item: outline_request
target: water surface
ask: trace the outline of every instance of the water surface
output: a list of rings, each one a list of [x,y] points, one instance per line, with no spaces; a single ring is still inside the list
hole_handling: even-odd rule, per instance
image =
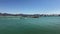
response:
[[[60,17],[46,17],[34,18],[27,18],[15,17],[0,17],[0,34],[60,34]]]

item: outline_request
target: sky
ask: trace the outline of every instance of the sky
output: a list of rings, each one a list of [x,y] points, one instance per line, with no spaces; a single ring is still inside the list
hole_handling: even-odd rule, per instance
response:
[[[0,12],[3,13],[7,13],[18,14],[22,13],[23,14],[60,14],[60,0],[0,0]]]

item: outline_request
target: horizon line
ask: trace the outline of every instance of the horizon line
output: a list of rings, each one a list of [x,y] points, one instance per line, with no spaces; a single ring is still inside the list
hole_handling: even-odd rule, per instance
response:
[[[60,13],[8,13],[4,12],[7,14],[46,14],[50,15],[55,14],[60,14]],[[0,13],[4,14],[5,13],[0,12]]]

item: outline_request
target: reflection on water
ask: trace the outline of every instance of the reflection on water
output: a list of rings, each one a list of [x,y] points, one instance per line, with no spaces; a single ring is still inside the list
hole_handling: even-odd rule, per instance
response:
[[[26,18],[14,17],[13,18],[7,17],[0,17],[0,34],[60,34],[60,17],[46,17],[34,18]]]

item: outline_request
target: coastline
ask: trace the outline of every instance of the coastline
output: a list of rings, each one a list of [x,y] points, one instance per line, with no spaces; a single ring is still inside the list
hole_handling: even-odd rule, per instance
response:
[[[31,15],[27,14],[12,14],[4,13],[0,13],[0,17],[23,17],[34,18],[45,17],[49,17],[56,16],[60,16],[60,14],[35,14]]]

